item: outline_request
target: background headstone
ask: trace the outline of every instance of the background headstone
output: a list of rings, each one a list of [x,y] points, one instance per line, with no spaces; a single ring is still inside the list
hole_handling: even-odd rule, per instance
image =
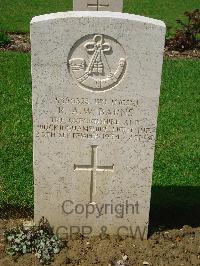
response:
[[[33,98],[34,169],[35,191],[35,219],[37,223],[42,216],[47,218],[56,230],[62,229],[69,234],[74,228],[78,228],[83,235],[86,226],[92,230],[91,234],[98,234],[104,232],[111,234],[123,234],[138,237],[146,237],[149,218],[153,163],[162,66],[165,35],[165,24],[160,21],[135,15],[107,12],[68,12],[39,16],[32,19],[31,26]]]
[[[122,12],[123,10],[123,0],[73,0],[73,10],[76,11],[107,11],[118,12]]]

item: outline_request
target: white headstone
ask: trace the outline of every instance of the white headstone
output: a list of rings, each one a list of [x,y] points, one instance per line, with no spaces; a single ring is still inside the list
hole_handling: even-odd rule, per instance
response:
[[[118,12],[122,12],[123,10],[123,0],[73,0],[73,10],[76,11],[107,11]]]
[[[160,21],[135,15],[107,12],[68,12],[40,16],[33,18],[31,24],[32,64],[33,98],[34,169],[35,191],[35,217],[36,223],[44,215],[55,228],[56,232],[68,233],[80,230],[82,234],[90,233],[96,235],[102,232],[146,238],[149,218],[149,214],[155,141],[165,34],[165,24]]]

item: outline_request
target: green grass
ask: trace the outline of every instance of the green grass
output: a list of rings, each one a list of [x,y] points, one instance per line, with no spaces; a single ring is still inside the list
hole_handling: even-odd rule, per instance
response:
[[[193,226],[200,225],[200,166],[199,162],[200,154],[200,139],[199,135],[200,127],[200,93],[199,89],[200,79],[199,71],[200,67],[200,60],[182,60],[165,60],[163,72],[158,122],[156,148],[154,166],[153,182],[151,206],[151,219],[153,224],[160,225],[162,224],[174,228],[174,225],[182,226],[186,224]]]
[[[155,161],[154,166],[152,203],[154,214],[159,209],[173,208],[175,212],[186,207],[193,210],[189,212],[194,215],[194,207],[200,206],[200,181],[199,174],[200,172],[198,158],[200,154],[199,145],[199,91],[200,77],[199,72],[200,64],[200,60],[185,60],[165,60],[164,65],[158,123]],[[32,162],[32,128],[31,105],[31,86],[30,63],[30,55],[10,52],[0,53],[0,69],[1,117],[1,133],[0,138],[1,150],[0,173],[1,179],[0,183],[1,187],[0,196],[0,208],[5,206],[24,207],[33,207],[33,185]]]
[[[0,144],[1,153],[0,168],[0,206],[8,205],[15,206],[33,206],[33,196],[32,151],[32,131],[31,108],[31,86],[30,63],[30,55],[15,53],[0,53],[0,99],[1,121]]]
[[[191,11],[200,7],[199,0],[145,0],[125,0],[124,3],[125,8],[124,8],[126,12],[131,13],[140,14],[138,15],[148,16],[157,19],[163,20],[166,24],[168,29],[170,29],[170,33],[174,33],[176,28],[178,27],[177,23],[176,22],[177,19],[185,19],[184,12],[187,11]]]
[[[154,168],[154,185],[164,185],[183,186],[188,185],[193,186],[200,185],[200,165],[198,159],[200,152],[199,124],[200,108],[200,93],[199,89],[200,79],[199,71],[200,67],[200,60],[182,60],[165,60],[163,75],[159,113],[158,120],[156,154]]]
[[[0,27],[5,30],[11,32],[29,32],[29,25],[30,21],[33,16],[61,11],[65,11],[72,10],[72,0],[33,0],[29,1],[25,0],[0,0]],[[137,14],[147,16],[158,19],[164,20],[168,27],[172,27],[172,33],[177,26],[176,19],[182,19],[184,11],[190,11],[199,7],[199,0],[167,0],[124,0],[124,12],[134,13]]]

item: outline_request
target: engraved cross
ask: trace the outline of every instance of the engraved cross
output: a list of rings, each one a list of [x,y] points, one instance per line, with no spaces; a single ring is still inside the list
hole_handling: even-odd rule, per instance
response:
[[[91,164],[89,165],[74,165],[74,171],[90,171],[91,173],[90,190],[90,202],[91,204],[95,204],[95,202],[93,202],[93,198],[96,193],[96,173],[99,172],[106,172],[104,171],[113,172],[114,170],[114,165],[110,166],[98,166],[97,159],[98,159],[97,154],[98,147],[97,145],[93,145],[91,146],[92,150],[91,159]]]
[[[87,7],[90,8],[94,9],[94,10],[98,11],[102,8],[108,8],[109,6],[109,1],[102,0],[98,0],[92,1],[91,0],[87,3]]]

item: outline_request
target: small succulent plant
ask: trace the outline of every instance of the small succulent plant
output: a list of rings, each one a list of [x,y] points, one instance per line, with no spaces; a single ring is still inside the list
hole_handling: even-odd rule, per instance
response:
[[[7,249],[7,254],[13,256],[18,255],[22,255],[28,253],[34,253],[43,265],[47,265],[51,263],[54,259],[54,255],[59,253],[64,246],[63,241],[56,236],[50,229],[49,225],[45,222],[44,218],[40,222],[39,226],[32,226],[27,228],[22,226],[7,230],[4,234],[5,240],[8,246]]]

